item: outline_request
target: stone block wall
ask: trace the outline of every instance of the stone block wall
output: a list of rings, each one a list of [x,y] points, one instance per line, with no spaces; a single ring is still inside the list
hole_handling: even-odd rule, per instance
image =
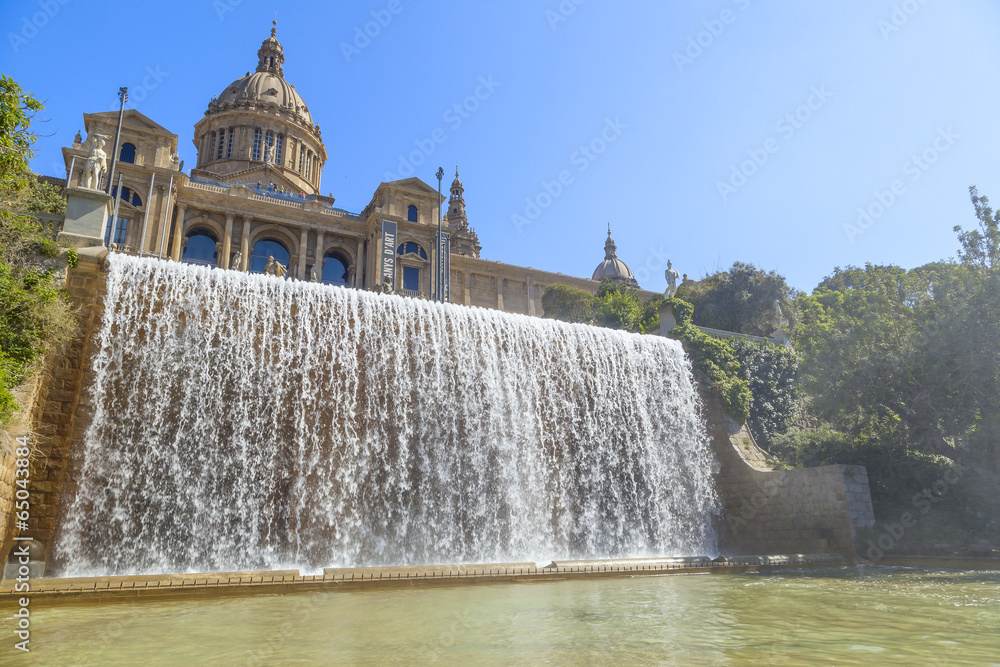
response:
[[[56,526],[61,497],[71,476],[67,472],[77,418],[78,403],[86,394],[87,355],[95,326],[99,326],[105,280],[99,269],[107,251],[103,248],[80,248],[78,268],[68,270],[66,285],[78,310],[79,329],[62,354],[50,357],[38,380],[38,388],[31,421],[34,427],[31,436],[35,451],[30,470],[30,518],[28,531],[20,531],[43,544],[47,561]],[[0,524],[4,538],[0,554],[6,559],[14,533],[9,525]],[[6,460],[0,462],[0,479],[7,479]],[[0,498],[8,498],[6,487],[0,481]],[[0,500],[0,513],[5,505]]]
[[[849,559],[855,556],[854,540],[857,529],[875,525],[867,474],[864,467],[840,465],[804,469],[772,470],[747,429],[737,424],[724,412],[718,399],[703,392],[704,407],[713,447],[720,466],[716,479],[717,492],[723,509],[716,526],[721,552],[728,554],[800,553],[838,553]]]

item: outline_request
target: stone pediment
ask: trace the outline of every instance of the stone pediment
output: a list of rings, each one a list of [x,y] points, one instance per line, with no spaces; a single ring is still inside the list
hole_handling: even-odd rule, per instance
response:
[[[176,138],[176,135],[141,113],[133,109],[126,109],[123,115],[123,128],[139,132],[157,134]],[[118,111],[108,111],[89,114],[84,114],[85,124],[89,129],[91,118],[102,124],[117,125]]]
[[[437,190],[420,179],[415,177],[389,182],[383,184],[395,189],[413,192],[421,195],[435,197],[437,196]]]

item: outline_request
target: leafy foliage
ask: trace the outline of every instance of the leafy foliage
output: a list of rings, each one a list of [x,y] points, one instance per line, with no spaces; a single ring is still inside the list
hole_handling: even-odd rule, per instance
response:
[[[545,317],[570,322],[585,323],[591,321],[593,316],[592,312],[594,296],[583,290],[565,285],[557,284],[546,287],[542,297],[542,304]]]
[[[748,383],[752,398],[747,424],[758,444],[768,450],[775,436],[785,433],[793,425],[798,401],[797,383],[796,379],[799,361],[795,351],[780,345],[735,338],[726,341],[740,367],[738,375]]]
[[[749,263],[735,262],[728,271],[718,273],[702,280],[684,283],[678,289],[676,297],[692,304],[694,308],[694,323],[701,326],[768,338],[775,330],[774,315],[774,302],[779,301],[786,316],[795,323],[794,299],[799,294],[789,286],[784,277],[773,271],[766,272]]]
[[[21,383],[35,368],[40,358],[63,344],[73,332],[75,324],[65,292],[60,289],[53,272],[37,267],[37,255],[56,256],[62,251],[55,243],[41,234],[35,215],[41,213],[63,214],[65,206],[57,189],[34,176],[27,167],[35,137],[30,128],[32,117],[43,106],[8,77],[0,74],[0,424],[8,421],[18,408],[10,389]]]

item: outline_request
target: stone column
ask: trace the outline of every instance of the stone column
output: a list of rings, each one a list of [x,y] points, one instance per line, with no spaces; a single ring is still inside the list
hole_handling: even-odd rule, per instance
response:
[[[253,219],[253,215],[243,215],[243,225],[241,239],[241,259],[240,266],[236,267],[236,270],[247,272],[250,264],[249,247],[250,226]]]
[[[471,306],[471,298],[472,276],[472,271],[466,271],[465,274],[463,302],[467,306]]]
[[[536,312],[535,307],[534,297],[533,282],[530,275],[526,277],[527,284],[528,306],[528,316],[535,316]]]
[[[170,258],[174,261],[180,261],[181,255],[185,213],[187,205],[183,203],[178,203],[175,210],[177,210],[172,242]]]
[[[231,249],[232,230],[235,214],[227,211],[225,215],[226,222],[222,244],[221,255],[217,263],[220,269],[228,269],[229,265]]]
[[[325,232],[322,228],[318,228],[315,252],[315,260],[314,265],[316,269],[319,280],[322,282],[322,277],[324,260],[325,244]]]
[[[303,225],[300,230],[300,238],[298,264],[298,273],[297,277],[301,280],[308,280],[308,276],[306,274],[306,259],[308,240],[309,229],[307,226]]]

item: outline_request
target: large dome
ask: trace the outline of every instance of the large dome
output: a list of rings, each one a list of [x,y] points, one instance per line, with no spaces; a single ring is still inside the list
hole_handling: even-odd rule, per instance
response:
[[[275,105],[279,110],[288,112],[298,116],[300,121],[308,127],[312,127],[313,121],[307,106],[301,96],[295,91],[294,87],[279,76],[266,71],[258,71],[248,74],[233,82],[214,101],[221,108],[242,106],[252,101],[259,106]]]
[[[631,287],[639,288],[639,285],[630,268],[621,260],[616,256],[616,246],[611,236],[610,227],[607,240],[605,246],[606,258],[595,270],[592,277],[593,280],[598,281],[605,279],[625,284]]]

